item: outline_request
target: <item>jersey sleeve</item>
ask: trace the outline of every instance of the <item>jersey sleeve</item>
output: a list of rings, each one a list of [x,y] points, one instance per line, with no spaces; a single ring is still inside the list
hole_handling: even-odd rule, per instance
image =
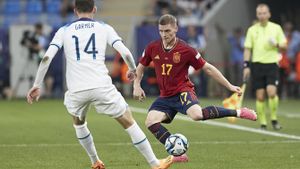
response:
[[[206,62],[202,57],[201,54],[194,49],[193,48],[190,52],[190,56],[191,56],[190,62],[189,62],[192,67],[196,70],[198,70],[202,68]]]
[[[51,45],[55,46],[59,49],[61,49],[63,45],[63,36],[65,29],[65,27],[61,27],[55,34],[50,44],[49,43],[49,47]]]
[[[147,66],[151,63],[152,59],[150,54],[150,50],[148,46],[144,51],[140,59],[139,63],[140,63],[145,66]]]
[[[114,29],[114,28],[107,24],[104,26],[106,26],[108,35],[107,43],[113,47],[114,43],[118,41],[122,41],[122,39],[117,33]]]
[[[278,25],[278,30],[277,39],[279,44],[282,45],[287,43],[287,41],[283,31],[281,27]]]
[[[252,38],[251,29],[250,27],[247,32],[244,44],[244,48],[251,48],[249,49],[253,48],[252,42]]]

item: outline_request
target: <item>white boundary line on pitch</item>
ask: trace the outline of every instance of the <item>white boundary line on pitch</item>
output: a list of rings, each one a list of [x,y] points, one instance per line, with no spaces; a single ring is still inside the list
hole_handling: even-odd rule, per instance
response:
[[[253,144],[299,144],[300,142],[300,141],[296,140],[285,140],[279,141],[281,140],[277,141],[202,141],[190,142],[190,144],[197,145],[235,145],[248,144],[246,145]],[[0,148],[20,147],[25,147],[23,148],[30,147],[77,147],[81,146],[80,144],[76,143],[69,143],[71,144],[65,143],[67,144],[0,144]],[[96,145],[109,146],[132,146],[132,143],[130,142],[120,142],[118,143],[95,143]],[[162,143],[156,142],[155,143],[151,143],[151,144],[155,145],[159,145]]]
[[[255,133],[272,136],[291,139],[298,140],[300,140],[300,136],[287,134],[277,132],[267,131],[262,130],[248,127],[243,126],[234,124],[230,124],[221,122],[213,121],[202,121],[200,122],[209,125],[223,127],[239,130]],[[130,107],[132,111],[139,113],[143,113],[144,114],[148,112],[148,110],[146,109],[134,107]],[[177,116],[174,118],[182,120],[194,122],[189,117],[185,116]]]
[[[300,118],[300,114],[298,113],[280,113],[279,111],[278,115],[281,116],[289,118]]]

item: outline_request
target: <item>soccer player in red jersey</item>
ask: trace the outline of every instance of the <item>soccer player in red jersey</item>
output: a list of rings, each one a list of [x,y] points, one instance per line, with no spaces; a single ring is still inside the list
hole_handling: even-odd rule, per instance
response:
[[[255,121],[257,118],[256,113],[252,110],[246,108],[242,108],[237,110],[226,109],[221,107],[211,106],[203,108],[198,104],[198,100],[194,90],[194,85],[189,79],[188,74],[188,70],[190,66],[197,70],[202,69],[207,74],[231,91],[241,94],[241,90],[240,87],[232,85],[221,73],[221,72],[212,65],[205,61],[198,52],[182,40],[176,37],[177,30],[178,30],[176,17],[168,14],[161,16],[158,26],[161,39],[151,42],[146,48],[136,69],[137,77],[134,83],[134,89],[133,93],[135,98],[141,101],[145,98],[145,93],[140,85],[145,67],[153,61],[160,92],[160,97],[158,97],[150,107],[145,123],[148,128],[162,144],[165,144],[166,139],[172,134],[160,123],[171,123],[178,112],[187,115],[192,119],[196,121],[226,117],[232,116]],[[182,156],[174,157],[175,162],[185,162],[189,160],[185,154]]]

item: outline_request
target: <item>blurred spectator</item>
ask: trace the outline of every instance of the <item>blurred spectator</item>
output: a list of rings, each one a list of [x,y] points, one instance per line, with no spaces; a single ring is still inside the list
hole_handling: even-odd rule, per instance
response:
[[[282,50],[281,55],[282,53],[281,58],[279,62],[279,74],[280,82],[278,88],[278,92],[281,97],[283,99],[287,97],[288,88],[288,78],[291,72],[291,63],[287,55],[287,52]],[[287,39],[288,46],[292,38],[292,31],[293,27],[291,23],[289,22],[288,22],[284,24],[283,29],[285,35]]]
[[[21,45],[25,47],[29,50],[29,59],[32,60],[37,60],[37,63],[39,63],[39,60],[43,55],[45,51],[45,48],[47,44],[48,43],[47,38],[43,33],[43,26],[41,23],[37,23],[34,27],[34,32],[32,32],[28,30],[24,31],[23,36],[21,41]]]
[[[197,4],[195,0],[177,0],[177,6],[183,9],[187,10],[192,11],[196,10],[197,6]]]
[[[199,52],[202,56],[204,58],[205,51],[206,45],[206,41],[205,37],[203,33],[199,33],[196,26],[192,25],[188,25],[187,28],[187,37],[186,42],[192,47],[199,51]],[[201,70],[200,72],[198,71],[195,72],[192,67],[190,67],[189,72],[190,79],[191,79],[195,86],[195,90],[197,95],[202,96],[207,96],[206,90],[207,88],[207,81],[203,72]]]
[[[184,9],[177,5],[177,0],[171,0],[170,5],[169,9],[170,7],[170,14],[174,15],[176,17],[184,14],[185,13]]]
[[[114,58],[113,65],[113,70],[111,74],[112,79],[114,84],[117,88],[123,95],[124,96],[128,97],[131,96],[132,92],[131,84],[126,75],[127,71],[128,71],[128,67],[126,63],[124,61],[119,53],[117,52]]]
[[[61,16],[64,18],[68,17],[68,15],[73,15],[74,13],[73,11],[74,7],[73,0],[64,0],[62,1],[61,10]]]
[[[144,74],[144,79],[142,83],[143,86],[147,95],[151,96],[155,96],[159,95],[159,89],[157,83],[156,75],[154,67],[154,63],[152,62],[148,65],[150,66],[146,68]]]
[[[10,86],[10,76],[9,78],[10,73],[9,71],[10,65],[10,61],[8,49],[7,44],[8,46],[8,41],[7,34],[2,31],[4,30],[0,30],[1,31],[0,38],[0,98],[3,97],[1,98],[11,99],[12,95],[12,90]]]
[[[296,58],[297,53],[300,51],[300,32],[298,30],[294,30],[292,23],[288,22],[284,24],[284,30],[286,35],[289,39],[289,42],[287,52],[287,56],[290,60],[290,61],[294,62]]]
[[[204,55],[205,50],[206,46],[206,41],[204,33],[199,33],[196,26],[192,25],[188,25],[187,28],[187,40],[186,40],[188,44],[199,51],[201,55]]]
[[[234,32],[228,37],[228,41],[230,45],[231,50],[230,51],[230,61],[229,68],[231,69],[229,75],[231,76],[230,79],[233,84],[240,85],[242,82],[243,61],[243,54],[245,37],[243,32],[242,28],[236,28],[232,31]]]
[[[187,26],[188,25],[196,25],[198,24],[200,19],[198,18],[196,14],[195,15],[191,9],[186,9],[186,11],[184,15],[178,16],[178,24],[183,27]]]
[[[154,15],[156,16],[160,16],[162,15],[164,10],[165,10],[169,11],[170,5],[169,1],[167,0],[156,0],[156,3],[154,7]]]
[[[296,30],[294,30],[293,25],[291,22],[286,22],[283,27],[284,28],[284,32],[287,38],[288,42],[288,47],[287,51],[282,53],[282,58],[279,63],[280,65],[280,76],[281,84],[279,90],[283,96],[290,95],[291,95],[295,97],[299,97],[300,93],[300,62],[300,32]]]
[[[146,8],[144,9],[146,18],[142,21],[142,24],[145,25],[151,24],[152,25],[156,25],[157,20],[158,19],[156,18],[163,14],[161,13],[169,13],[170,11],[170,5],[168,1],[166,0],[150,0],[148,4],[144,7]]]
[[[25,69],[33,63],[31,62],[38,64],[43,56],[44,56],[45,50],[48,44],[48,39],[46,35],[45,36],[43,26],[41,23],[37,23],[34,27],[34,31],[32,32],[28,30],[24,31],[23,36],[21,41],[21,45],[27,48],[29,52],[29,54],[27,62],[24,68]],[[45,79],[45,95],[50,98],[52,91],[53,83],[53,79],[52,75],[50,71],[48,71],[46,76]],[[29,75],[28,80],[30,81],[30,85],[34,84],[33,83],[34,78],[35,74],[33,73]],[[24,73],[26,72],[23,72],[19,78],[17,84],[24,80],[25,76]]]

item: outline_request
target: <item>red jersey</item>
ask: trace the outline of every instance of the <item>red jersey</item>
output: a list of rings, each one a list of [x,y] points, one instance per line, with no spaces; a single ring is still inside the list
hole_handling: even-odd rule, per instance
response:
[[[165,50],[161,39],[150,43],[146,48],[140,60],[140,63],[145,66],[149,65],[151,61],[153,61],[155,69],[157,81],[159,86],[160,92],[160,97],[167,97],[175,95],[181,92],[186,92],[194,90],[194,84],[190,80],[188,74],[189,65],[190,66],[197,70],[203,67],[206,62],[201,56],[198,51],[191,47],[181,39],[177,38],[176,43],[173,48],[169,50]]]

